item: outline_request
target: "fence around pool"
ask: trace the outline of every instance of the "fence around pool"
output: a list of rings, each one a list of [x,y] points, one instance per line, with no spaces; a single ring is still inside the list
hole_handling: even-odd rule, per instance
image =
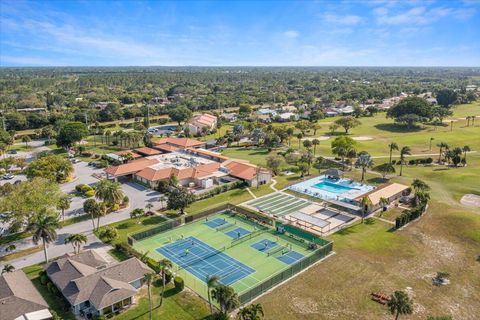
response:
[[[242,305],[252,300],[295,275],[328,255],[333,249],[333,243],[321,238],[316,235],[287,224],[283,224],[273,219],[255,211],[229,204],[226,204],[192,215],[181,217],[167,221],[153,228],[132,234],[127,237],[128,244],[132,246],[136,243],[158,234],[175,228],[224,211],[231,211],[244,216],[244,217],[272,230],[277,226],[281,226],[284,230],[286,235],[294,240],[304,244],[315,243],[317,248],[311,254],[296,262],[287,266],[269,277],[260,281],[259,283],[237,293],[240,301]],[[205,282],[197,278],[187,269],[177,268],[174,273],[184,279],[187,286],[205,299],[207,299],[207,287]]]

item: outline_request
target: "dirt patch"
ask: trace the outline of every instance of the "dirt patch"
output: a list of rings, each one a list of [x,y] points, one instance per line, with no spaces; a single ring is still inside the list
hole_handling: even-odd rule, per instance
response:
[[[312,141],[312,140],[316,139],[320,141],[325,141],[330,139],[330,137],[328,136],[319,136],[321,137],[309,138],[304,138],[300,140],[304,141],[302,140],[308,140]]]
[[[373,140],[373,137],[365,136],[360,136],[356,137],[352,137],[353,140],[358,141],[368,141]]]
[[[461,199],[460,201],[463,205],[480,208],[480,197],[479,195],[471,194],[465,194]]]

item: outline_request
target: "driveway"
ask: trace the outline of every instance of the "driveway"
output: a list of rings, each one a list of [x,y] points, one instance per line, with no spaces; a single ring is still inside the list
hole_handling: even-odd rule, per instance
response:
[[[130,212],[135,208],[145,208],[146,204],[150,203],[154,204],[154,208],[160,208],[159,201],[161,194],[157,192],[132,182],[126,182],[122,183],[122,191],[129,197],[130,202],[128,207],[101,218],[100,225],[102,226],[125,220],[130,218]],[[48,250],[50,259],[61,256],[67,253],[73,252],[72,245],[64,245],[64,240],[69,234],[80,233],[87,235],[88,241],[84,249],[107,247],[93,234],[91,221],[90,219],[57,230],[58,239],[54,244],[50,244]],[[14,260],[7,262],[18,269],[27,266],[43,262],[45,257],[42,251]],[[71,207],[66,213],[67,217],[77,214],[83,214],[83,201],[86,199],[79,197],[75,197],[72,202]],[[24,250],[36,246],[30,238],[26,238],[14,243],[18,250]],[[73,190],[75,185],[83,182],[76,182],[74,181],[61,186],[65,190]],[[92,176],[93,180],[87,176],[83,176],[80,180],[80,175],[78,181],[99,181]],[[78,162],[78,167],[86,173],[90,170],[95,170],[95,169],[83,166]],[[4,248],[0,248],[0,256],[4,254]]]

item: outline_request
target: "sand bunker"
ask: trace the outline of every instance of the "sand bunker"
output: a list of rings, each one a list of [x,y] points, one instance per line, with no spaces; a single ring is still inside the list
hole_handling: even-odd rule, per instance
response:
[[[321,137],[309,138],[305,138],[301,139],[302,141],[305,140],[311,140],[309,141],[316,139],[320,141],[325,141],[330,139],[330,137],[328,136],[319,136]]]
[[[480,208],[480,197],[479,195],[471,194],[466,194],[461,198],[460,202],[464,205]]]
[[[356,137],[352,137],[353,140],[358,141],[366,141],[373,140],[373,137],[365,136],[360,136]]]

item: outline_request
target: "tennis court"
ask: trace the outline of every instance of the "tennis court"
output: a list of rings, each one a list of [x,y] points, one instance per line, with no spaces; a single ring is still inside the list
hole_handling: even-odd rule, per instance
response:
[[[207,298],[206,278],[211,275],[216,275],[220,277],[220,283],[232,286],[239,295],[257,286],[274,275],[290,268],[292,264],[301,261],[314,254],[314,250],[308,248],[308,243],[278,233],[273,229],[258,224],[239,215],[221,212],[154,235],[135,242],[133,246],[138,252],[148,252],[149,256],[156,260],[167,258],[174,264],[174,273],[180,276],[185,280],[185,284],[203,297]]]
[[[309,201],[281,192],[278,192],[273,194],[250,201],[244,204],[263,212],[277,216],[284,216],[296,211],[298,211],[310,205]]]

